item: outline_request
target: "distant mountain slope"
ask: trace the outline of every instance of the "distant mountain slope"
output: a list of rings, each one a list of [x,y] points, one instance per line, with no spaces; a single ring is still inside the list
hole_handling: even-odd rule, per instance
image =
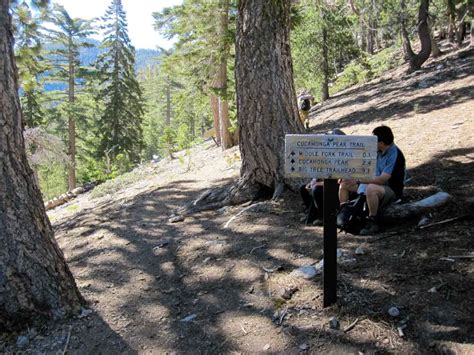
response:
[[[137,49],[135,55],[135,70],[137,71],[151,65],[155,65],[159,63],[162,52],[161,50],[149,49]],[[94,46],[87,48],[80,48],[80,59],[81,65],[88,66],[92,65],[97,59],[100,54],[104,52],[104,49],[100,48],[100,42],[91,38],[90,43]],[[45,91],[64,90],[66,87],[64,83],[58,82],[48,82],[44,85]],[[56,45],[50,44],[46,44],[45,47],[48,51],[58,47]]]

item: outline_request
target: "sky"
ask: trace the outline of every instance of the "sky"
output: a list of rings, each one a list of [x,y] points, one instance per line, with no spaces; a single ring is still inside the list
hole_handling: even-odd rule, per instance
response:
[[[122,0],[122,4],[127,15],[128,27],[128,31],[132,44],[136,49],[143,48],[154,49],[158,46],[169,49],[172,43],[160,37],[159,33],[153,29],[153,22],[152,13],[160,10],[165,7],[181,4],[183,0]],[[76,18],[91,19],[91,18],[103,16],[107,8],[110,4],[112,0],[52,0],[51,3],[56,3],[64,6],[71,17]]]

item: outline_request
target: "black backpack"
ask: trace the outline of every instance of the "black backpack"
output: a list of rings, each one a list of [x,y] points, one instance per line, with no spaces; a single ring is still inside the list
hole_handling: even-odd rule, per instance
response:
[[[301,100],[300,106],[300,110],[305,111],[306,111],[310,110],[311,106],[310,101],[309,99],[305,99]]]
[[[346,232],[351,234],[358,235],[363,228],[365,227],[367,219],[368,213],[368,209],[366,205],[366,195],[361,194],[355,199],[342,204],[337,214],[337,219],[336,223],[338,227]]]

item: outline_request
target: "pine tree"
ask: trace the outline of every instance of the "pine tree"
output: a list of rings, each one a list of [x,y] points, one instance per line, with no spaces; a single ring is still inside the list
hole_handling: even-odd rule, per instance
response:
[[[231,62],[229,59],[233,52],[235,33],[233,17],[236,13],[234,2],[227,0],[191,0],[169,8],[165,8],[162,12],[153,14],[156,21],[155,26],[165,37],[177,39],[176,49],[172,56],[175,61],[185,63],[186,81],[194,81],[194,85],[206,96],[213,114],[215,135],[217,143],[222,145],[223,150],[229,148],[235,144],[232,128],[231,119],[233,104],[229,101],[234,95],[234,86],[227,74]]]
[[[109,157],[113,163],[118,154],[124,154],[128,161],[133,163],[138,161],[142,147],[142,130],[141,125],[144,112],[144,104],[142,96],[142,90],[137,80],[134,69],[135,59],[135,48],[131,45],[128,33],[126,16],[121,0],[113,0],[102,19],[105,39],[102,46],[105,50],[97,62],[101,87],[99,91],[98,100],[102,101],[105,108],[98,123],[98,127],[101,141],[99,149],[101,157]]]
[[[68,171],[68,189],[73,190],[76,186],[76,121],[77,111],[75,107],[76,97],[76,79],[78,78],[80,69],[79,50],[82,47],[90,47],[91,45],[86,38],[94,32],[90,21],[77,18],[71,18],[63,6],[56,5],[51,17],[51,22],[58,28],[50,31],[50,38],[54,44],[59,46],[51,52],[56,59],[56,76],[67,82],[68,105],[66,110],[68,119],[68,154],[69,158]]]
[[[26,2],[11,4],[12,10],[14,27],[15,43],[15,54],[19,77],[22,93],[20,98],[26,126],[29,127],[35,127],[44,123],[44,115],[41,103],[41,96],[43,93],[41,75],[48,69],[48,65],[45,63],[41,45],[42,35],[40,31],[40,25],[46,15],[45,9],[39,8],[32,8]]]
[[[319,1],[315,3],[310,3],[297,7],[298,19],[295,28],[292,32],[292,54],[294,65],[296,87],[308,89],[319,99],[323,101],[329,98],[329,81],[336,73],[337,62],[352,57],[355,51],[355,44],[350,31],[350,22],[344,11],[344,6],[337,4],[331,4],[327,1]],[[318,96],[317,85],[321,88]]]

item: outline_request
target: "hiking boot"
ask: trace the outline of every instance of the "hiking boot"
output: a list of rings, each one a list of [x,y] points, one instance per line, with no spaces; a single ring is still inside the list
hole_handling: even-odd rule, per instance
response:
[[[367,223],[365,227],[360,231],[360,235],[371,235],[379,233],[380,229],[375,217],[368,217]]]

